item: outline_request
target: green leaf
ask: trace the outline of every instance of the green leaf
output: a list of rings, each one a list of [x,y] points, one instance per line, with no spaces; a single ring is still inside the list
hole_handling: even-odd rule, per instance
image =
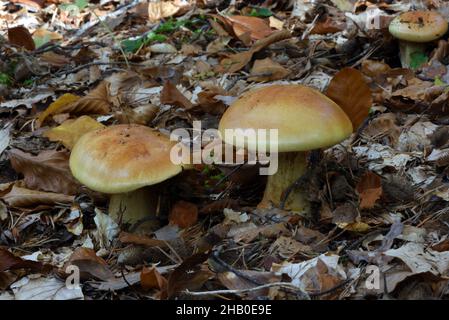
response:
[[[0,84],[5,85],[10,85],[12,81],[11,82],[11,77],[7,74],[4,73],[0,73]]]
[[[249,15],[255,17],[269,17],[273,15],[273,14],[270,9],[266,8],[253,8]]]
[[[427,55],[421,52],[412,52],[410,56],[411,60],[410,61],[410,67],[414,70],[418,69],[420,67],[428,61],[428,59]]]
[[[35,44],[36,48],[38,48],[47,43],[51,40],[51,39],[50,35],[45,35],[42,37],[33,36],[33,40]]]
[[[142,46],[147,45],[153,42],[163,42],[168,39],[167,38],[167,37],[163,35],[157,34],[155,32],[151,32],[146,35],[146,37],[141,37],[134,39],[130,39],[124,40],[120,43],[122,47],[125,52],[135,52]]]
[[[434,82],[435,86],[446,86],[447,84],[437,76],[436,78],[435,76]]]

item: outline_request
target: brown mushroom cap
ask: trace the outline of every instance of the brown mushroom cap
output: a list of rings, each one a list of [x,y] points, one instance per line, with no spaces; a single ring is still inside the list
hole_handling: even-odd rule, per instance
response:
[[[353,131],[352,123],[343,110],[333,101],[318,91],[302,85],[272,85],[249,91],[244,94],[227,109],[220,121],[219,130],[224,141],[229,144],[235,144],[232,137],[225,134],[225,129],[278,129],[278,152],[304,151],[331,146],[347,138]],[[259,146],[269,151],[269,141],[257,140],[258,146],[244,144],[251,151],[256,151]]]
[[[173,164],[170,159],[170,151],[175,143],[162,134],[142,125],[115,125],[105,128],[89,132],[82,136],[75,145],[70,155],[70,167],[73,175],[82,183],[93,190],[106,193],[119,193],[132,191],[142,187],[159,183],[179,173],[183,167]]]
[[[439,38],[445,34],[448,28],[448,23],[437,11],[410,11],[401,14],[392,20],[389,26],[389,32],[395,37],[402,40],[413,42],[427,42],[435,40]]]

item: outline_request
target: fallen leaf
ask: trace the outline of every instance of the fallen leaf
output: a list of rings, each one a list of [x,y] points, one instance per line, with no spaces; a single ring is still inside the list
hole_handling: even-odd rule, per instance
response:
[[[53,95],[54,93],[53,91],[45,90],[44,91],[36,94],[31,97],[27,98],[15,99],[4,102],[0,102],[0,108],[12,108],[12,109],[17,107],[24,106],[29,109],[33,108],[33,105],[39,102],[43,101],[47,98]]]
[[[207,269],[202,268],[203,263],[208,259],[210,253],[199,253],[195,254],[188,258],[171,273],[168,279],[168,283],[167,290],[168,298],[170,298],[184,290],[195,290],[201,288],[203,285],[212,275],[211,271]]]
[[[11,285],[15,298],[15,300],[79,300],[85,299],[80,286],[76,286],[72,288],[68,288],[65,282],[54,277],[41,277],[36,279],[34,278],[25,277]]]
[[[282,264],[273,264],[271,269],[275,274],[280,275],[287,274],[291,279],[291,283],[304,291],[316,293],[328,290],[334,287],[339,283],[347,278],[346,274],[341,265],[338,264],[339,259],[339,255],[329,254],[327,255],[323,254],[315,258],[298,263],[290,263],[286,262]]]
[[[262,19],[257,17],[245,16],[238,16],[224,16],[224,18],[228,20],[231,24],[234,32],[236,36],[240,38],[244,34],[248,33],[252,40],[259,40],[264,38],[268,36],[273,32],[270,27],[266,22],[266,21]]]
[[[70,59],[63,55],[57,54],[51,51],[42,54],[40,58],[41,61],[55,67],[62,67],[70,63]]]
[[[61,141],[66,148],[70,150],[75,144],[81,136],[88,132],[99,129],[105,127],[105,126],[88,116],[81,116],[81,117],[64,121],[60,126],[51,129],[46,132],[42,135],[48,138],[52,141]]]
[[[187,228],[193,225],[197,222],[198,218],[198,207],[194,204],[190,202],[182,201],[182,200],[175,203],[170,212],[169,219],[170,224],[176,225],[183,229],[183,228]]]
[[[221,60],[220,65],[216,68],[218,72],[229,73],[233,73],[238,71],[247,65],[251,61],[253,54],[276,42],[281,41],[287,39],[291,37],[291,33],[287,30],[283,30],[274,32],[267,37],[259,40],[254,43],[250,50],[237,53],[229,56]]]
[[[250,270],[238,270],[238,274],[229,271],[220,273],[216,276],[223,286],[230,290],[239,290],[250,289],[261,285],[275,282],[279,282],[282,278],[278,275],[276,275],[272,272],[265,272]],[[266,288],[239,295],[247,295],[249,299],[255,299],[262,296],[267,296],[270,289]]]
[[[105,214],[97,208],[95,208],[95,214],[94,221],[97,228],[95,235],[97,241],[102,249],[109,249],[114,239],[119,235],[120,229],[119,225],[110,216]]]
[[[290,74],[290,71],[278,63],[274,61],[269,58],[264,59],[255,61],[251,70],[250,74],[249,81],[254,81],[261,82],[279,80],[284,78]]]
[[[341,23],[336,20],[331,18],[332,17],[327,16],[324,21],[318,21],[315,25],[310,32],[310,34],[326,34],[339,32],[345,29],[345,27],[346,27],[344,23]]]
[[[273,16],[270,16],[269,19],[269,25],[270,27],[278,30],[282,30],[283,28],[284,22],[281,20],[280,20]]]
[[[76,115],[90,114],[94,114],[98,115],[107,114],[110,110],[111,105],[109,93],[109,82],[103,81],[98,85],[91,91],[85,96],[77,100],[72,103],[64,105],[60,108],[58,113],[68,113]]]
[[[73,203],[75,197],[57,193],[45,192],[31,190],[15,186],[13,186],[9,193],[8,193],[1,198],[9,205],[13,207],[28,207],[35,206],[41,204],[51,205],[60,204],[68,204]]]
[[[8,30],[8,39],[10,43],[20,47],[22,47],[26,49],[31,51],[35,50],[35,44],[31,35],[27,28],[23,26],[16,26],[18,27],[10,28]]]
[[[141,272],[140,278],[140,282],[142,287],[144,290],[156,289],[167,292],[166,291],[168,282],[165,277],[162,276],[158,271],[156,267],[152,267],[150,268],[144,267]]]
[[[81,185],[72,175],[69,165],[69,159],[70,155],[66,152],[62,151],[47,150],[43,151],[36,156],[24,152],[18,149],[10,149],[9,154],[11,164],[14,170],[24,175],[25,185],[27,188],[66,194],[77,194]]]
[[[365,120],[368,117],[369,111],[372,105],[372,98],[370,89],[366,83],[361,72],[352,68],[343,68],[333,77],[326,91],[326,95],[339,105],[343,109],[352,122],[355,131]]]
[[[191,109],[194,105],[182,94],[172,82],[168,81],[166,81],[162,90],[160,98],[161,103],[165,104],[169,104],[173,105],[187,109]]]
[[[83,247],[79,247],[73,252],[68,261],[64,264],[63,271],[68,269],[66,268],[73,265],[78,267],[80,272],[80,276],[82,280],[96,279],[99,280],[106,281],[113,278],[114,274],[110,271],[106,262],[101,257],[97,256],[94,250],[87,248]]]
[[[360,206],[359,204],[360,209],[369,209],[373,208],[377,200],[381,197],[382,193],[382,189],[381,178],[376,174],[372,172],[366,172],[361,178],[356,187],[356,189],[359,195],[360,201]]]
[[[0,247],[0,273],[10,270],[28,269],[34,272],[41,272],[45,273],[50,271],[52,268],[52,266],[44,264],[40,262],[25,260],[17,256],[10,252],[6,249]]]
[[[151,247],[157,246],[160,247],[167,247],[167,242],[163,240],[155,239],[149,237],[144,235],[133,234],[125,232],[122,231],[119,236],[119,239],[121,243],[128,244],[141,245]]]
[[[61,96],[55,101],[48,106],[46,110],[39,115],[38,120],[38,124],[42,125],[48,116],[58,113],[62,113],[60,111],[61,108],[74,102],[81,98],[77,96],[69,93],[66,93]]]
[[[10,134],[11,126],[7,126],[1,129],[0,130],[0,156],[1,156],[4,150],[9,146],[10,138]]]
[[[44,112],[42,112],[38,118],[38,124],[42,125],[48,116],[63,113],[69,113],[74,115],[95,114],[97,115],[106,114],[110,111],[111,104],[109,94],[109,82],[103,81],[94,89],[85,96],[83,97],[79,97],[72,94],[65,94],[52,103]]]
[[[190,7],[189,2],[182,0],[177,0],[173,1],[164,1],[148,2],[148,17],[151,23],[155,23],[164,18],[172,17],[173,16],[187,11]]]

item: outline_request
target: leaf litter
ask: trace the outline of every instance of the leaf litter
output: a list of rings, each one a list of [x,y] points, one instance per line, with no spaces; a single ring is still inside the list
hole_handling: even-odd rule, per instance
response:
[[[389,22],[397,15],[412,8],[402,1],[375,2],[335,0],[327,1],[258,1],[257,7],[244,1],[167,1],[151,2],[127,1],[75,3],[56,1],[0,3],[0,254],[0,299],[158,299],[224,296],[231,299],[358,299],[362,298],[427,299],[448,298],[449,250],[449,186],[448,97],[447,36],[429,46],[422,66],[414,70],[401,68],[396,42],[387,32]],[[177,127],[192,130],[193,121],[202,120],[203,130],[217,127],[221,115],[234,100],[250,88],[279,83],[299,83],[317,88],[340,105],[356,129],[350,138],[311,157],[311,174],[304,178],[314,213],[306,218],[280,208],[257,209],[266,182],[249,166],[198,165],[169,181],[158,196],[158,216],[136,225],[121,225],[108,215],[108,196],[85,188],[70,174],[69,153],[82,134],[115,124],[141,124],[166,134]],[[74,290],[66,289],[67,266],[78,266],[82,285]],[[373,266],[381,272],[380,287],[367,290],[368,269]],[[448,18],[449,5],[442,1],[427,1],[424,5]],[[417,285],[430,286],[424,293],[410,289]],[[367,19],[379,23],[374,29]]]

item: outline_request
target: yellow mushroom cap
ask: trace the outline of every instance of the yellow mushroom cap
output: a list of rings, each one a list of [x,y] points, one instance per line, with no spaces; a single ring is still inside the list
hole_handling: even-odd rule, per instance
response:
[[[448,23],[437,11],[409,11],[399,15],[392,20],[389,26],[389,32],[395,37],[401,40],[412,42],[427,42],[435,40],[439,38],[445,34],[448,28]]]
[[[93,190],[105,193],[119,193],[132,191],[142,187],[159,183],[179,173],[183,168],[179,165],[174,165],[170,159],[170,151],[175,143],[162,134],[142,125],[114,125],[109,127],[89,132],[82,136],[77,142],[72,150],[70,158],[70,168],[75,178],[88,187]]]
[[[244,147],[235,143],[234,137],[226,134],[225,129],[267,129],[278,129],[277,147],[279,152],[306,151],[331,146],[347,138],[353,131],[352,123],[344,111],[333,101],[318,91],[302,85],[271,85],[246,92],[227,109],[219,123],[219,132],[226,143]],[[251,151],[270,150],[270,140],[258,139],[257,146],[247,142],[244,146]]]

